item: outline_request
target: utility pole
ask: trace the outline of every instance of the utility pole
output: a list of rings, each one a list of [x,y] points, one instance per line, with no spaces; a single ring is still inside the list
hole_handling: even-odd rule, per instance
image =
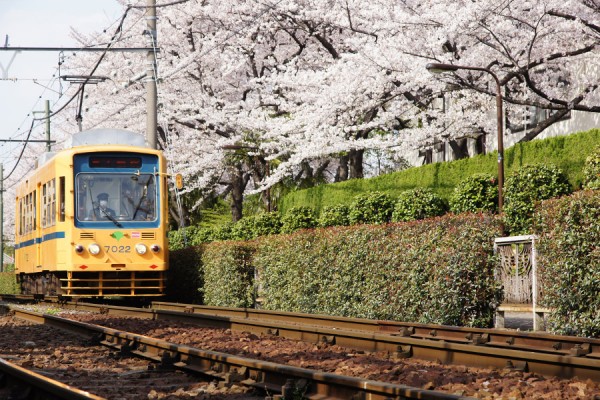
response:
[[[4,164],[0,163],[0,272],[4,272],[4,249],[3,226],[4,220],[3,207],[3,191],[4,193],[3,184],[4,180],[3,171],[3,165]]]
[[[50,101],[46,99],[45,104],[46,124],[46,139],[47,141],[46,146],[47,152],[51,152],[51,146],[50,125]]]
[[[147,91],[147,117],[146,140],[149,146],[155,150],[157,147],[157,99],[156,72],[157,66],[155,53],[154,49],[157,48],[156,13],[156,0],[146,0],[146,12],[147,34],[149,39],[148,48],[150,49],[147,54],[147,71],[146,75]]]
[[[50,101],[45,99],[45,110],[43,112],[45,116],[46,130],[46,140],[10,140],[8,141],[25,142],[46,142],[46,151],[49,152],[51,151],[51,144],[54,141],[51,141],[50,124]],[[36,114],[42,113],[42,111],[33,111],[34,116]],[[0,142],[2,141],[4,140],[0,140]]]

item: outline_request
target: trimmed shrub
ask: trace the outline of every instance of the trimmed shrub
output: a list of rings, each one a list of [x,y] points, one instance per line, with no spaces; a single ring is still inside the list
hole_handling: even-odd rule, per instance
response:
[[[316,227],[317,223],[314,212],[311,208],[307,207],[294,207],[286,213],[282,219],[282,225],[281,232],[286,233],[291,233],[299,229],[312,228]]]
[[[548,319],[549,329],[558,334],[600,337],[600,298],[599,294],[600,280],[600,204],[600,191],[590,190],[577,192],[573,195],[542,202],[536,211],[534,219],[534,232],[539,236],[538,245],[538,271],[542,284],[541,304],[553,310]]]
[[[585,162],[583,171],[584,175],[584,182],[585,188],[592,189],[600,189],[600,146],[597,146],[593,152],[587,157]]]
[[[199,245],[204,243],[208,243],[214,240],[215,228],[213,227],[204,227],[197,229],[190,243],[194,246]]]
[[[228,239],[235,240],[248,240],[252,239],[256,237],[255,228],[255,217],[252,215],[244,217],[239,220],[232,226],[230,238]]]
[[[282,223],[280,214],[277,212],[269,212],[267,213],[262,213],[255,216],[254,225],[255,237],[259,236],[275,234],[281,233],[280,232],[283,224]]]
[[[189,226],[182,229],[172,230],[167,233],[168,241],[170,250],[176,250],[185,248],[192,245],[192,238],[196,235],[197,227],[193,226]]]
[[[207,305],[230,307],[254,307],[256,299],[256,293],[254,275],[254,269],[252,265],[252,256],[255,250],[253,244],[240,242],[216,242],[205,245],[202,260],[205,284],[204,289],[204,300]]]
[[[507,230],[513,235],[529,233],[531,229],[532,220],[535,202],[552,198],[571,193],[571,188],[565,176],[559,168],[553,165],[540,165],[527,165],[511,174],[506,181],[504,196],[504,219]]]
[[[497,211],[498,195],[497,179],[490,174],[476,174],[463,180],[456,186],[450,200],[450,210],[455,213],[468,212],[484,212],[486,211],[493,212]]]
[[[405,221],[418,220],[442,215],[446,212],[448,208],[444,200],[428,188],[417,188],[415,189],[406,191],[400,195],[395,205],[392,216],[392,220],[396,222]]]
[[[355,196],[350,206],[349,217],[349,222],[352,224],[381,224],[389,222],[392,214],[393,206],[393,200],[388,194],[376,191],[374,192],[366,193]]]
[[[345,226],[350,224],[349,215],[349,207],[346,205],[337,205],[333,206],[325,206],[323,209],[319,218],[319,226],[323,227],[336,226]]]
[[[220,225],[215,228],[213,228],[212,240],[215,241],[227,240],[231,240],[232,236],[232,232],[234,224],[231,222],[227,222],[227,223]]]

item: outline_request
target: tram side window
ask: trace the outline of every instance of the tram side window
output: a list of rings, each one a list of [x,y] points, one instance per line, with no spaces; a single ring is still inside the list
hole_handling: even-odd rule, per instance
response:
[[[35,231],[37,226],[37,195],[35,191],[32,194],[32,214],[33,220],[32,227],[32,231]]]
[[[53,179],[49,182],[50,184],[50,206],[51,204],[50,211],[50,222],[53,227],[56,223],[56,192],[55,179]]]
[[[20,198],[19,201],[19,235],[23,235],[24,233],[25,218],[24,209],[24,203],[23,198]]]
[[[24,209],[23,228],[24,226],[23,233],[26,234],[30,233],[34,230],[35,224],[35,218],[34,216],[35,212],[34,202],[35,196],[34,198],[34,193],[30,193],[25,196]]]
[[[32,219],[31,210],[31,205],[32,207],[31,201],[32,195],[28,194],[26,197],[25,226],[25,234],[31,232],[31,223]]]
[[[35,228],[35,210],[36,212],[35,203],[35,198],[34,193],[30,193],[28,197],[29,197],[29,201],[28,224],[28,233],[34,232]]]
[[[50,227],[55,225],[56,221],[56,201],[55,178],[45,183],[42,187],[42,227]]]
[[[42,185],[42,194],[41,221],[42,227],[44,227],[48,226],[48,216],[49,212],[47,205],[48,196],[47,195],[47,184],[43,184],[45,185]]]
[[[60,177],[59,180],[59,203],[60,207],[59,212],[59,221],[64,223],[65,219],[65,177]]]

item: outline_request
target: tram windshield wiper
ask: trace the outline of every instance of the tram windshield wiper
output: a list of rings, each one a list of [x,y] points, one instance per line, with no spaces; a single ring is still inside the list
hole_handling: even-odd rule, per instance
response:
[[[142,195],[139,200],[134,210],[132,219],[135,220],[135,219],[143,201],[147,196],[148,188],[149,184],[153,177],[151,176],[150,176],[147,181],[144,185]]]
[[[117,227],[122,228],[122,225],[113,217],[107,212],[103,210],[101,210],[101,214],[102,214],[108,219],[112,221]]]

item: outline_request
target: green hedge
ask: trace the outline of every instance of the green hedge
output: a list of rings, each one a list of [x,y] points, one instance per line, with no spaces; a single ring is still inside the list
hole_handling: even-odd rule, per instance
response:
[[[384,192],[395,198],[404,191],[419,187],[429,187],[444,199],[449,200],[455,187],[466,177],[479,173],[486,173],[497,177],[497,152],[487,154],[451,162],[437,163],[409,169],[368,179],[355,179],[339,183],[323,185],[290,193],[283,198],[279,205],[279,209],[284,212],[292,207],[307,206],[319,213],[322,207],[340,204],[350,204],[355,195],[377,191]],[[584,181],[583,168],[585,160],[600,141],[600,129],[594,129],[575,134],[522,143],[513,146],[505,151],[505,174],[507,175],[527,164],[554,164],[566,174],[573,189],[579,189]]]
[[[19,287],[16,281],[16,277],[14,272],[0,272],[0,293],[7,294],[17,294],[20,292]]]
[[[591,189],[600,189],[600,144],[594,150],[586,159],[583,172],[584,176],[584,187]]]
[[[256,294],[254,274],[254,269],[251,262],[252,255],[255,249],[252,242],[239,242],[228,241],[224,242],[215,242],[204,245],[202,260],[204,271],[204,277],[206,284],[204,288],[204,297],[206,304],[217,306],[240,307],[254,307],[256,300]]]
[[[274,235],[251,242],[217,242],[171,254],[170,284],[174,281],[173,272],[178,271],[176,282],[184,287],[169,285],[170,291],[179,291],[181,301],[190,301],[182,294],[194,285],[187,281],[194,273],[205,279],[206,304],[226,306],[252,306],[260,293],[263,307],[270,309],[360,317],[472,326],[491,326],[493,312],[500,299],[501,291],[494,279],[492,271],[497,262],[492,253],[493,239],[501,234],[499,217],[486,214],[461,214],[405,223],[378,225],[360,225],[298,231],[291,235]],[[539,203],[534,216],[534,231],[538,236],[538,265],[543,287],[540,304],[554,309],[549,318],[549,329],[557,333],[586,336],[600,336],[600,250],[600,191],[587,190],[568,196]]]
[[[541,301],[543,305],[554,309],[549,318],[550,330],[561,334],[600,337],[600,246],[600,191],[587,190],[578,192],[570,196],[543,202],[534,216],[534,229],[539,237],[538,254],[539,276],[541,277],[543,290]]]
[[[489,174],[483,174],[479,173],[469,177],[465,177],[455,188],[449,202],[450,209],[453,213],[470,212],[496,212],[498,204],[498,189],[497,178]]]
[[[300,231],[294,234],[273,236],[258,240],[253,262],[258,274],[258,286],[262,287],[263,307],[269,309],[338,315],[354,317],[386,319],[468,326],[491,326],[494,306],[500,300],[500,290],[493,277],[493,239],[500,234],[500,222],[496,217],[483,214],[465,214],[458,216],[450,215],[438,218],[415,222],[383,225],[361,225]]]
[[[318,223],[316,216],[314,212],[311,208],[307,207],[294,207],[289,210],[281,219],[282,223],[281,232],[286,233],[291,233],[297,230],[302,229],[306,229],[316,227]]]
[[[505,190],[504,220],[506,229],[513,235],[523,234],[527,234],[531,232],[532,219],[535,210],[536,202],[557,197],[571,193],[571,188],[563,171],[553,165],[548,165],[541,164],[537,165],[527,165],[509,175],[506,181]]]
[[[341,204],[339,205],[329,206],[325,206],[322,210],[321,214],[318,221],[320,227],[341,226],[345,226],[350,224],[349,214],[351,209],[346,205]]]
[[[390,222],[394,206],[394,201],[388,194],[375,191],[361,194],[354,197],[350,206],[348,215],[350,224],[380,224]]]
[[[392,221],[396,222],[418,220],[442,215],[446,213],[448,209],[446,201],[428,188],[416,188],[404,192],[400,194],[393,210]]]

